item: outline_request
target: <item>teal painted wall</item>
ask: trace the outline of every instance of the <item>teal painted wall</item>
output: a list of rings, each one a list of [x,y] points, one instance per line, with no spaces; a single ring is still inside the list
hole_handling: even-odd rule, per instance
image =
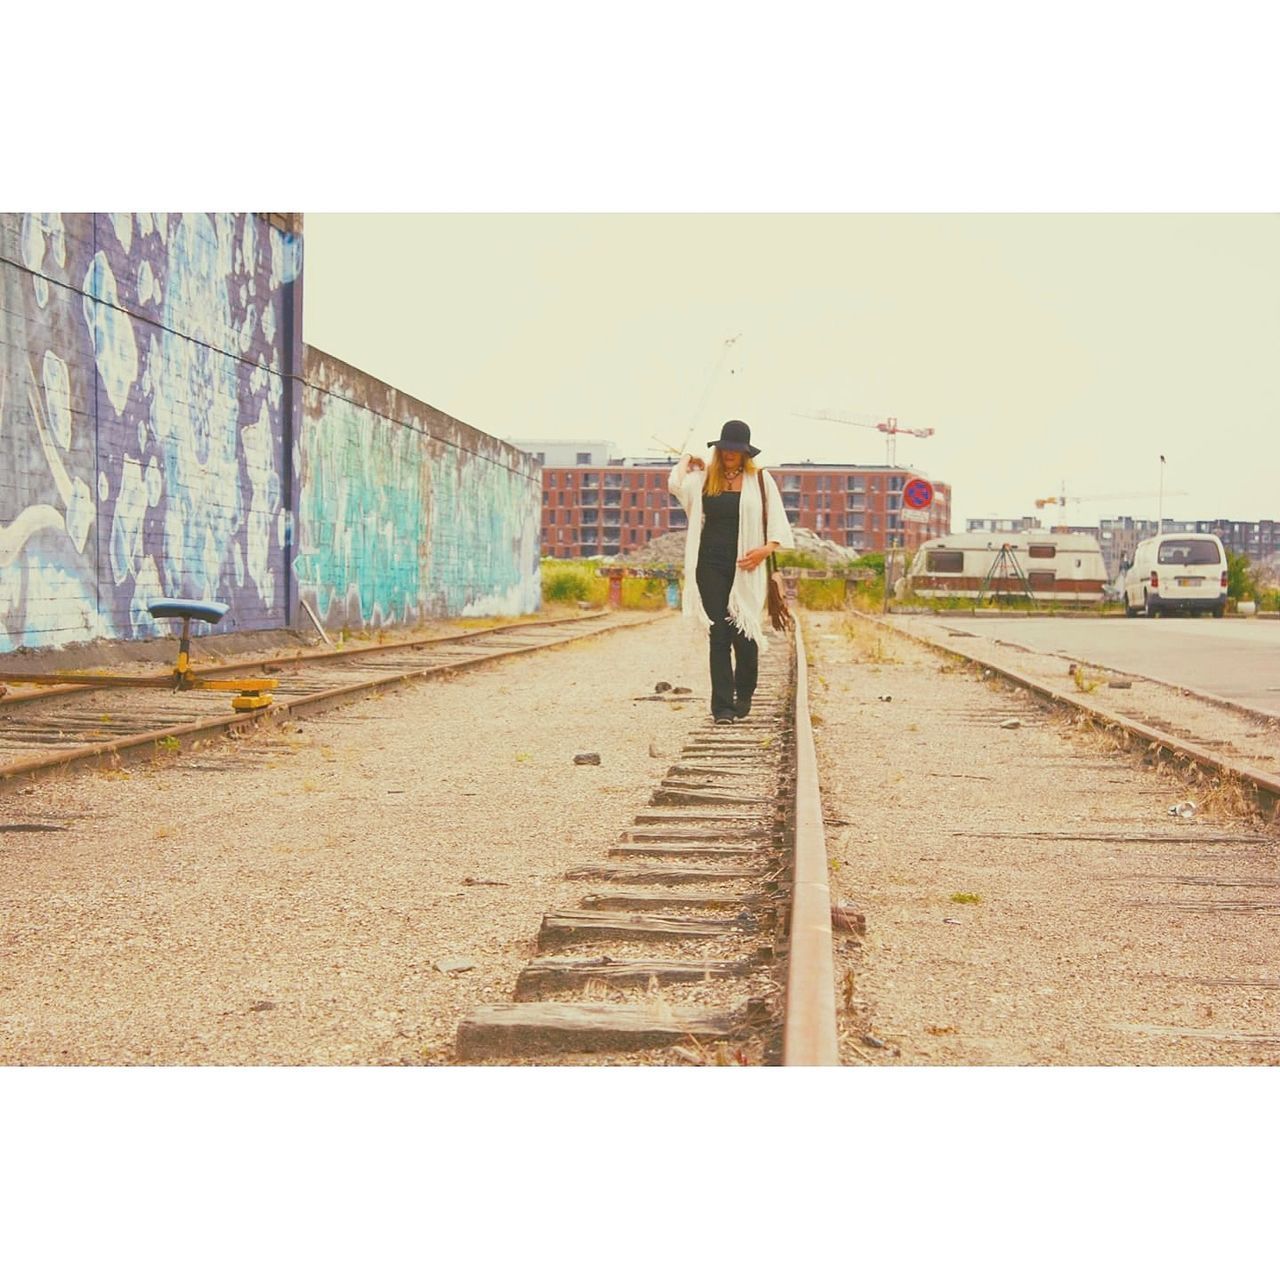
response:
[[[535,612],[540,606],[539,546],[541,509],[541,471],[534,458],[380,382],[325,353],[305,347],[302,426],[297,451],[299,502],[295,570],[300,598],[312,605],[326,626],[375,627],[403,624],[430,617],[508,615]]]

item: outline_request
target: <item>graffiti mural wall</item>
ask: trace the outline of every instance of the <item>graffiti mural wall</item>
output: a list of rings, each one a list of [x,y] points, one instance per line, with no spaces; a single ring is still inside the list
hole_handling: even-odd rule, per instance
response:
[[[224,600],[232,606],[220,630],[286,625],[291,619],[293,456],[300,408],[294,390],[301,354],[301,237],[252,214],[0,214],[0,651],[169,632],[171,624],[153,624],[145,607],[157,595]]]
[[[427,617],[505,615],[533,612],[540,606],[539,556],[541,499],[540,469],[533,458],[385,385],[334,358],[307,346],[304,352],[304,405],[299,465],[298,554],[295,563],[299,592],[326,625],[358,627],[394,625]]]

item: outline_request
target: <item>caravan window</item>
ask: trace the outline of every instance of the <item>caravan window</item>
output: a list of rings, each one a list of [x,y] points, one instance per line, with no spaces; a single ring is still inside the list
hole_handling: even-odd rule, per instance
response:
[[[1028,574],[1029,585],[1032,591],[1053,591],[1055,584],[1055,573],[1051,571],[1033,571]]]
[[[1028,554],[1029,558],[1055,558],[1056,552],[1056,547],[1051,544],[1030,544],[1028,547]]]
[[[1220,561],[1220,553],[1216,544],[1205,539],[1178,539],[1164,541],[1160,546],[1158,554],[1158,563],[1162,565],[1217,565]]]
[[[964,566],[964,553],[960,551],[939,550],[935,549],[927,551],[926,560],[926,570],[931,573],[962,573]]]

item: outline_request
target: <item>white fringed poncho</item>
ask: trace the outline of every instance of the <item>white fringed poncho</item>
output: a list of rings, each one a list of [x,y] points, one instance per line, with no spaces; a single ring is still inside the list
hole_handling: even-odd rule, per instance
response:
[[[712,624],[705,612],[696,583],[696,567],[703,523],[702,494],[706,471],[689,469],[689,459],[685,456],[671,470],[668,486],[687,514],[688,520],[684,564],[683,617],[708,632]],[[768,648],[762,618],[766,607],[768,562],[763,560],[754,571],[737,568],[729,597],[729,618],[738,630],[757,643],[762,653]],[[740,559],[747,551],[764,545],[765,536],[759,481],[755,474],[744,475],[739,511],[738,553]],[[794,538],[775,482],[766,470],[763,474],[768,506],[768,537],[782,548],[794,548]]]

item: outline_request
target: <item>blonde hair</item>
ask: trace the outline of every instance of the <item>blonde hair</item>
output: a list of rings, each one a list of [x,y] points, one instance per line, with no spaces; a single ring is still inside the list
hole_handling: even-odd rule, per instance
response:
[[[726,482],[720,450],[713,447],[711,459],[707,465],[703,491],[704,496],[717,496],[726,490]],[[755,474],[760,469],[754,460],[743,451],[743,466],[744,486],[746,478]]]

